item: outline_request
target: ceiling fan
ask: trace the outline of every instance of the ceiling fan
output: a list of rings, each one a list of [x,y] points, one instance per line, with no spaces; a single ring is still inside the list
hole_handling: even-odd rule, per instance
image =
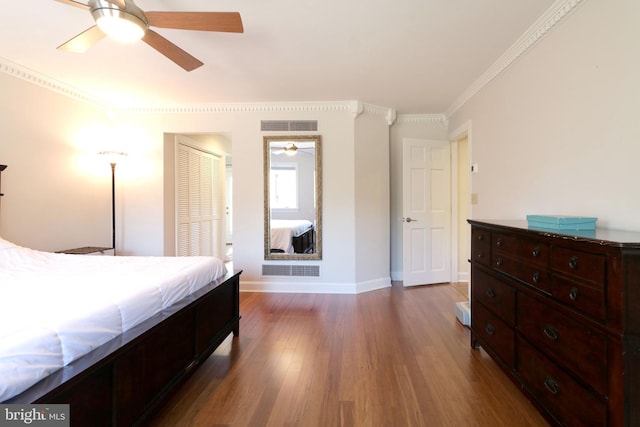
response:
[[[61,3],[89,10],[97,24],[57,47],[61,50],[83,53],[107,35],[123,41],[133,41],[141,39],[146,43],[187,71],[191,71],[203,65],[203,63],[150,28],[150,26],[175,29],[243,33],[243,25],[239,12],[144,12],[131,0],[89,0],[87,4],[72,0],[55,0]]]
[[[313,154],[315,151],[315,147],[310,147],[302,146],[300,147],[293,143],[288,143],[283,147],[280,148],[274,147],[271,152],[275,155],[285,154],[289,156],[293,156],[299,151],[306,154]]]

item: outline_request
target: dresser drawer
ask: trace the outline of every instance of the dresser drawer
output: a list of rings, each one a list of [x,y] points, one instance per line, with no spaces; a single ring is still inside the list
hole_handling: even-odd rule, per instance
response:
[[[551,285],[548,270],[539,266],[534,265],[509,257],[504,254],[496,253],[493,257],[492,261],[493,265],[496,269],[501,271],[534,287],[551,294]]]
[[[561,425],[572,426],[606,426],[607,418],[607,411],[605,403],[597,398],[587,390],[582,387],[553,362],[538,352],[524,340],[519,338],[517,345],[517,373],[527,390],[535,396],[536,400],[544,407],[558,420]]]
[[[550,250],[548,244],[535,240],[527,239],[512,235],[499,233],[493,233],[493,251],[505,254],[511,257],[520,258],[526,263],[536,265],[542,268],[547,269],[549,265],[549,260]]]
[[[507,323],[511,325],[515,325],[515,314],[516,292],[514,288],[504,283],[505,278],[499,279],[477,267],[472,266],[472,285],[471,289],[472,295],[472,299],[481,303],[487,308]]]
[[[489,265],[491,261],[491,234],[489,231],[482,229],[474,228],[472,229],[471,244],[471,254],[473,261],[476,261],[486,265]]]
[[[553,270],[570,276],[579,279],[587,280],[596,283],[601,284],[605,282],[605,266],[606,260],[604,255],[584,252],[562,247],[554,247],[551,266]]]
[[[556,311],[552,307],[520,292],[518,298],[518,310],[517,321],[518,329],[522,335],[566,369],[573,372],[583,382],[589,385],[600,394],[605,395],[607,382],[607,368],[606,337],[570,317]]]
[[[512,371],[515,367],[515,333],[513,329],[484,307],[479,303],[472,303],[471,315],[472,317],[471,326],[475,334],[482,338],[489,347],[484,350],[495,353]]]
[[[551,278],[552,284],[552,295],[557,299],[576,310],[598,321],[604,321],[606,318],[605,301],[605,294],[603,286],[598,286],[589,282],[569,280],[563,276],[555,275]]]

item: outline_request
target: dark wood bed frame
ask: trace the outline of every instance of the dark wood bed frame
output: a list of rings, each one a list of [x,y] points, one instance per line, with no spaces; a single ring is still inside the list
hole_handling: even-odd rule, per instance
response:
[[[292,244],[295,255],[296,254],[312,253],[315,252],[315,228],[312,226],[303,233],[297,236],[292,236]],[[280,249],[271,248],[269,253],[284,253],[284,250]]]
[[[44,403],[48,404],[65,403],[70,405],[71,426],[127,426],[138,425],[148,418],[159,406],[232,332],[235,337],[239,334],[239,279],[241,272],[230,273],[206,286],[158,314],[101,346],[44,379],[26,391],[3,403]]]
[[[306,231],[298,236],[292,237],[292,244],[294,249],[294,253],[308,253],[312,251],[314,247],[315,239],[314,240],[315,230],[313,226]]]

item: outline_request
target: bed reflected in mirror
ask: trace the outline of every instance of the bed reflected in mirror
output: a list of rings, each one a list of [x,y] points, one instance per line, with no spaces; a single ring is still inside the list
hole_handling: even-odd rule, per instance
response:
[[[321,137],[317,135],[300,135],[296,136],[264,136],[264,252],[266,260],[318,260],[322,258],[321,175]]]

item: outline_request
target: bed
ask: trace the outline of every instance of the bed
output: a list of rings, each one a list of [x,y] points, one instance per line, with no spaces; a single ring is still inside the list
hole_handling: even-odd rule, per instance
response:
[[[37,251],[0,239],[0,403],[66,403],[70,405],[72,425],[136,425],[150,415],[168,395],[200,365],[229,334],[239,335],[239,273],[227,272],[223,261],[212,257],[122,257],[61,254]]]
[[[270,240],[272,253],[283,253],[287,254],[302,253],[312,253],[314,249],[314,227],[312,222],[307,220],[271,220],[270,226],[271,228]]]

